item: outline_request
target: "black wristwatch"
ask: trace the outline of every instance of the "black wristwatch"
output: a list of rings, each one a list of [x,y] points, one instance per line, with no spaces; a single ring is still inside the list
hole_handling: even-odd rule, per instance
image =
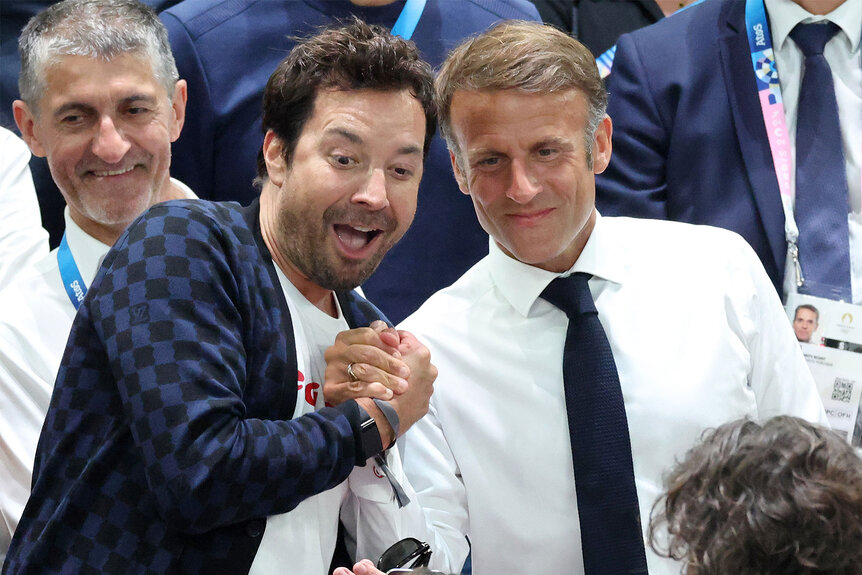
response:
[[[360,418],[360,436],[359,457],[356,459],[361,460],[360,466],[364,466],[367,460],[377,455],[383,451],[383,446],[377,424],[375,420],[362,406],[357,404],[358,406]]]

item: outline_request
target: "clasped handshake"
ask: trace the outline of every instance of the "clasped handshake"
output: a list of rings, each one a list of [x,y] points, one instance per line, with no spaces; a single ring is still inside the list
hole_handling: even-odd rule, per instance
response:
[[[398,414],[399,425],[398,436],[402,434],[427,413],[435,379],[438,373],[437,368],[432,364],[429,350],[409,332],[392,328],[382,321],[376,320],[368,327],[348,330],[340,333],[324,355],[327,366],[325,372],[324,397],[328,405],[337,405],[345,401],[354,399],[377,420],[384,447],[391,445],[397,438],[394,430],[383,417],[377,417],[382,413],[372,400],[377,399],[388,401]]]

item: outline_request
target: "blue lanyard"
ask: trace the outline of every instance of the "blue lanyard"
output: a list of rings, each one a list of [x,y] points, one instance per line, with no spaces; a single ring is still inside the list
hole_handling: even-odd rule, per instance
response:
[[[758,94],[785,217],[785,235],[792,260],[796,268],[796,282],[799,287],[805,282],[799,264],[797,243],[799,233],[793,211],[793,203],[791,189],[791,150],[779,77],[779,70],[777,69],[768,19],[766,14],[764,0],[747,0],[745,16],[747,35]]]
[[[601,78],[606,78],[611,73],[616,50],[616,45],[613,46],[596,58],[596,63],[600,73]],[[682,8],[671,14],[671,16],[682,12],[704,1],[705,0],[697,0],[691,4]]]
[[[64,232],[57,254],[58,263],[62,281],[67,294],[76,310],[78,309],[87,292],[87,288],[68,245],[65,233]]]
[[[792,220],[791,185],[791,150],[779,77],[773,47],[770,29],[763,0],[747,0],[745,16],[746,29],[756,86],[782,200],[785,205],[786,217]],[[788,241],[795,242],[798,233],[795,229],[795,223],[790,222],[793,229],[787,229]]]
[[[391,31],[393,35],[400,36],[406,40],[410,39],[417,25],[426,4],[426,0],[407,0],[405,5],[398,18],[393,26]]]

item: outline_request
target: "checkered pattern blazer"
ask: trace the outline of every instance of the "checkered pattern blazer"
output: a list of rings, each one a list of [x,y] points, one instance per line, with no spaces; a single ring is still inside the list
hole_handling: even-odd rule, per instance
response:
[[[37,451],[32,494],[10,547],[3,573],[247,573],[270,515],[288,512],[305,499],[341,483],[359,462],[360,442],[358,405],[352,401],[291,420],[296,401],[297,369],[291,317],[270,256],[260,236],[257,202],[250,207],[196,200],[168,202],[152,208],[129,228],[108,254],[74,322]],[[380,314],[372,305],[352,292],[337,294],[350,325],[367,325]]]

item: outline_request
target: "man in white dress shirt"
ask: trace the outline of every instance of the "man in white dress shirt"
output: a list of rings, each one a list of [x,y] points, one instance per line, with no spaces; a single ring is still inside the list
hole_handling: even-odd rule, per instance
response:
[[[471,546],[474,573],[485,575],[510,572],[513,564],[535,573],[584,573],[577,499],[563,385],[562,357],[568,323],[565,313],[538,296],[553,279],[576,272],[590,274],[589,287],[613,353],[624,400],[642,525],[647,525],[651,505],[662,490],[662,474],[693,445],[704,430],[744,415],[757,419],[788,413],[825,424],[822,403],[775,291],[751,248],[738,235],[719,229],[666,222],[602,217],[596,212],[594,175],[605,169],[611,157],[611,120],[605,113],[606,95],[590,52],[575,40],[550,27],[514,22],[498,26],[453,50],[436,79],[441,124],[461,191],[471,197],[481,226],[490,234],[490,254],[448,288],[436,294],[402,324],[428,346],[439,372],[430,412],[405,435],[404,468],[425,510],[429,532],[416,534],[432,544],[431,568],[456,572]],[[679,574],[681,565],[647,553],[650,574]]]
[[[72,3],[54,10],[40,29],[31,24],[22,32],[19,47],[22,58],[20,84],[22,99],[13,103],[14,118],[31,152],[47,158],[54,179],[66,200],[64,245],[27,266],[15,270],[15,279],[0,292],[0,515],[0,556],[4,555],[28,497],[35,449],[76,309],[110,247],[133,219],[157,202],[195,196],[189,188],[169,176],[170,144],[181,134],[186,101],[186,81],[179,80],[164,28],[150,9],[103,10],[99,27],[94,26],[94,14]]]

